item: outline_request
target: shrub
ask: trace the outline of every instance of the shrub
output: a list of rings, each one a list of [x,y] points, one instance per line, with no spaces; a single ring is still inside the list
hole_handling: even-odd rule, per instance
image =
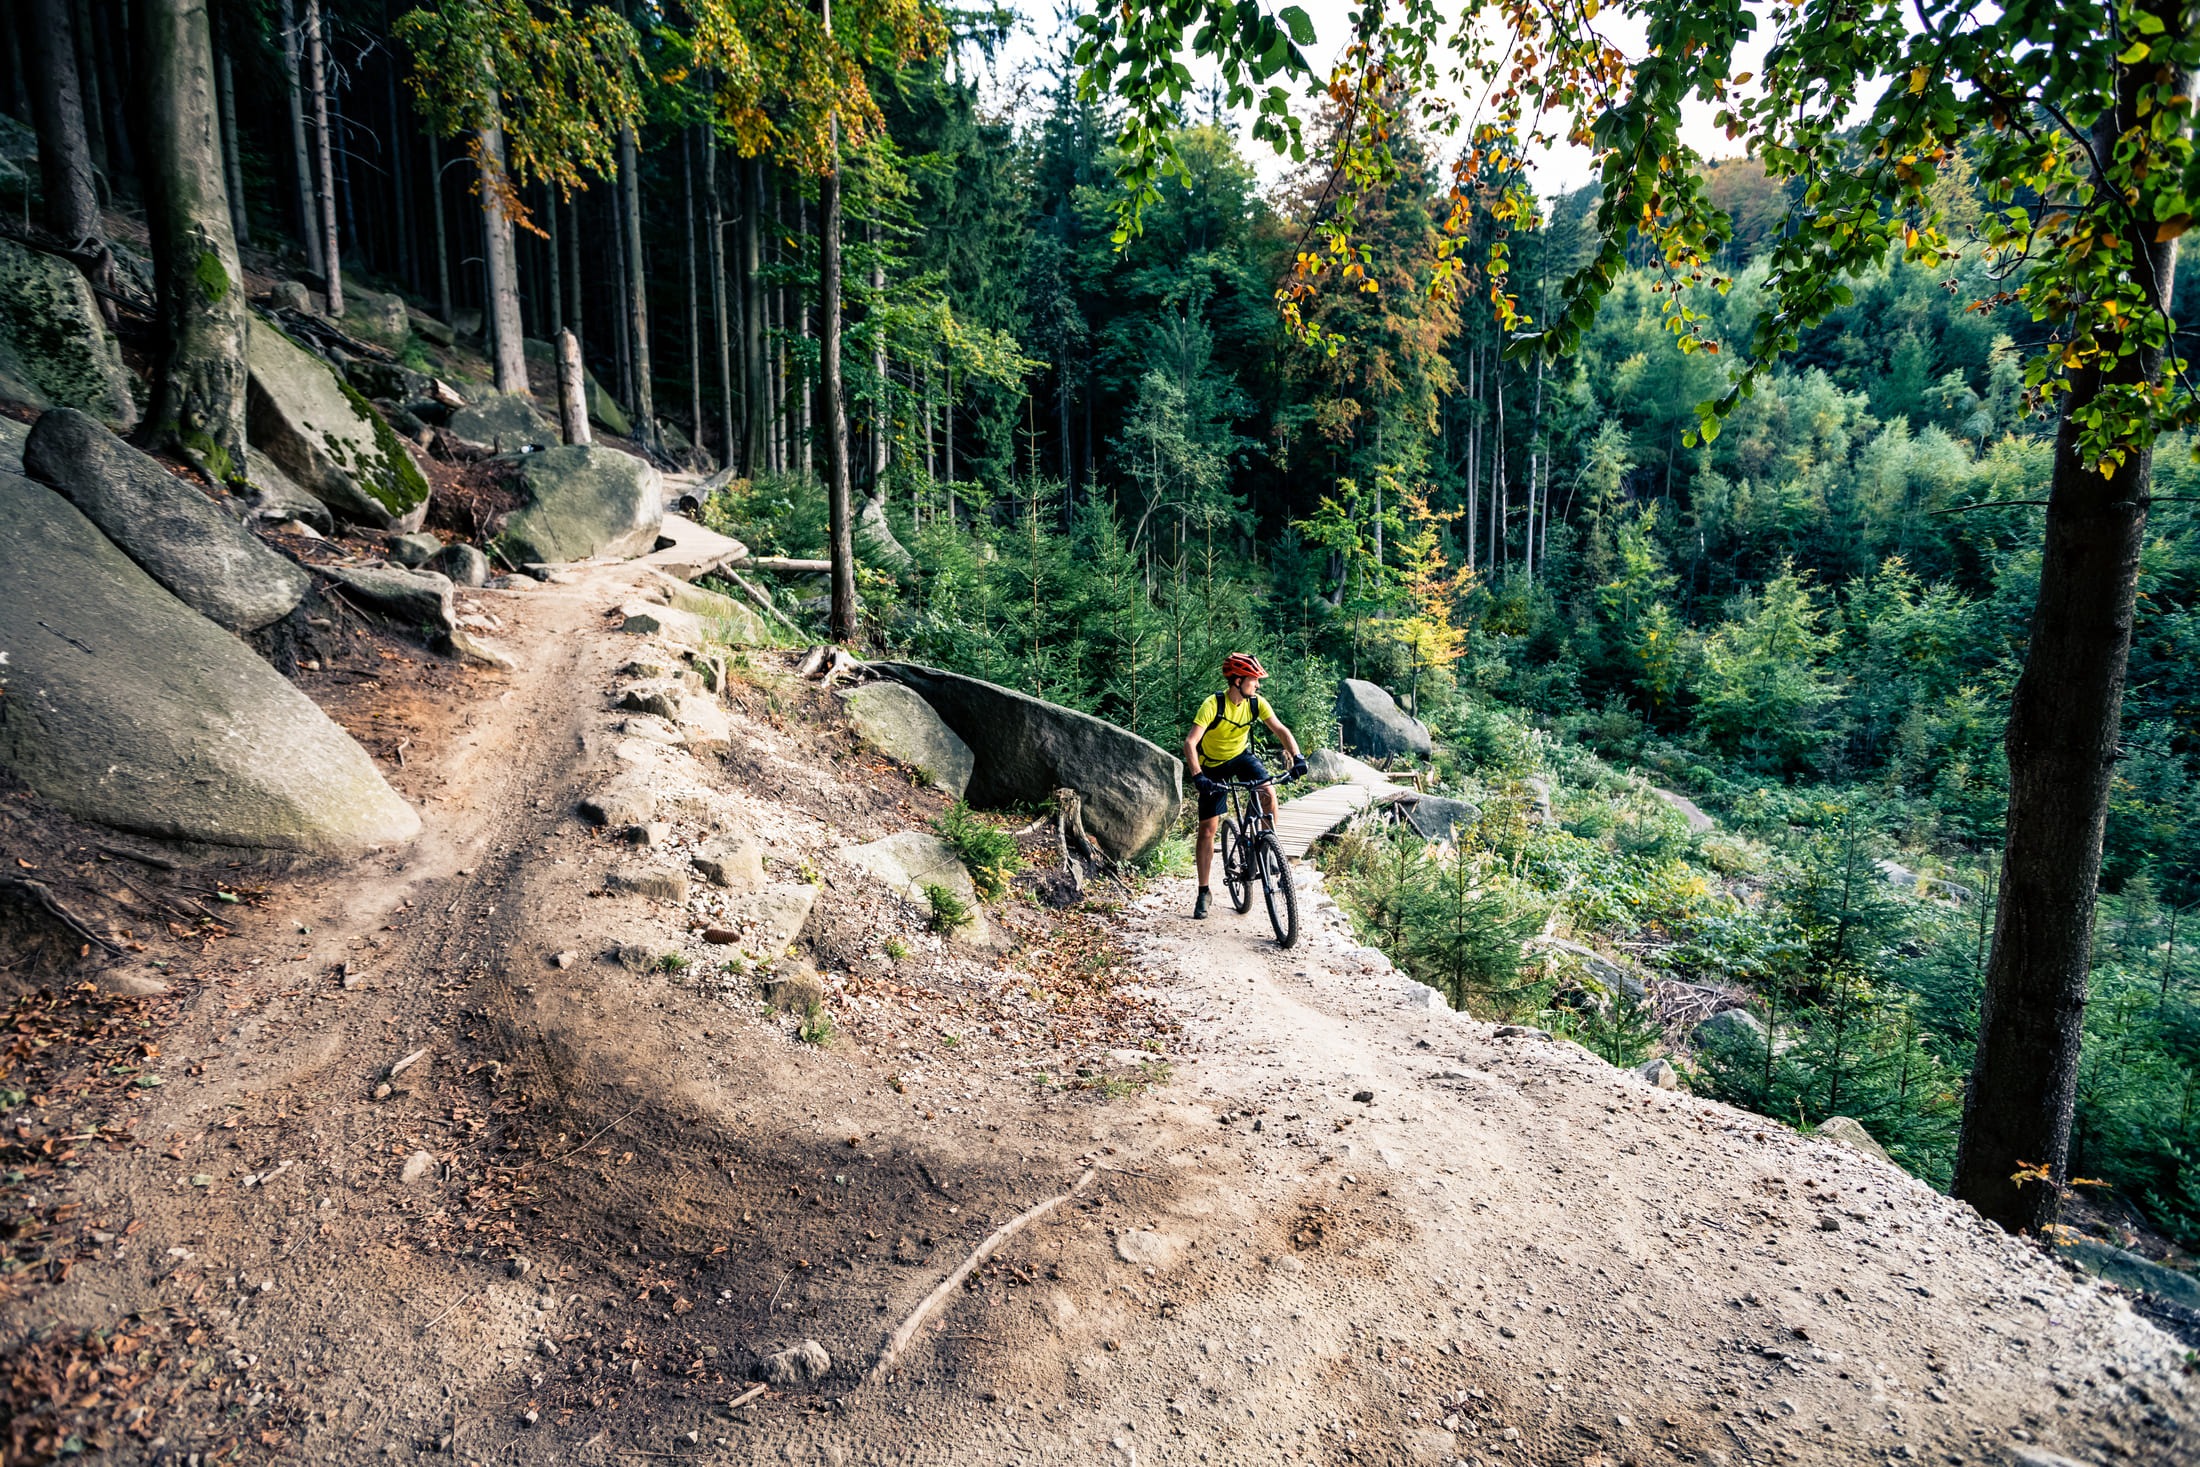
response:
[[[949,933],[969,924],[973,919],[973,913],[954,892],[939,884],[927,884],[923,889],[930,907],[930,927],[936,932]]]

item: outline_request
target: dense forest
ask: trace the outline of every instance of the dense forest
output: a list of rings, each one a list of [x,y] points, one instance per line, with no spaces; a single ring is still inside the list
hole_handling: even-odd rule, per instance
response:
[[[1648,248],[1627,261],[1566,355],[1519,353],[1485,297],[1496,281],[1535,322],[1600,248],[1597,187],[1457,229],[1449,143],[1407,130],[1355,207],[1365,278],[1306,301],[1324,347],[1292,329],[1275,298],[1333,206],[1336,114],[1292,173],[1264,184],[1240,115],[1213,95],[1180,108],[1170,139],[1181,165],[1120,240],[1120,108],[1083,86],[1066,22],[1037,71],[981,88],[1016,16],[869,0],[827,17],[694,3],[566,9],[507,0],[211,0],[211,60],[229,224],[255,295],[292,280],[338,325],[351,297],[412,303],[395,334],[405,367],[548,396],[549,341],[569,332],[594,384],[590,417],[666,465],[717,476],[702,516],[766,554],[824,556],[863,510],[854,584],[809,606],[881,651],[980,675],[1107,717],[1174,748],[1226,650],[1254,650],[1274,673],[1265,691],[1308,747],[1328,744],[1339,677],[1383,683],[1437,733],[1431,780],[1483,812],[1451,842],[1357,836],[1328,857],[1332,882],[1375,940],[1465,1008],[1560,1027],[1620,1062],[1664,1047],[1651,993],[1521,953],[1539,929],[1642,955],[1660,994],[1740,992],[1763,1019],[1757,1039],[1699,1050],[1693,1083],[1792,1123],[1857,1116],[1912,1170],[1947,1185],[1978,1020],[2009,782],[2003,736],[2040,586],[2042,510],[2058,419],[2024,366],[2041,333],[1980,239],[1994,202],[1957,155],[1932,184],[1954,252],[1867,270],[1707,440],[1696,406],[1723,390],[1725,361],[1676,348],[1674,291],[1701,339],[1747,338],[1795,187],[1746,157],[1705,167],[1699,185],[1735,222],[1714,259],[1731,288],[1676,283]],[[2159,443],[2103,860],[2071,1170],[2107,1182],[2172,1236],[2200,1245],[2200,921],[2200,472],[2188,437]],[[77,259],[117,303],[126,353],[157,355],[159,201],[179,193],[148,78],[153,7],[104,0],[31,0],[12,7],[0,87],[9,237]],[[1680,791],[1717,819],[1696,830],[1653,790]],[[2200,304],[2188,270],[2173,316]],[[1549,822],[1522,816],[1555,787]]]

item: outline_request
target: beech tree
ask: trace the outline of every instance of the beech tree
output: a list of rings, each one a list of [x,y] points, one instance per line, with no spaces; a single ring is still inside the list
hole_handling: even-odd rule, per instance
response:
[[[603,5],[575,14],[556,0],[442,0],[401,17],[394,30],[414,53],[409,82],[430,124],[444,137],[462,137],[474,162],[488,242],[489,319],[498,390],[527,393],[514,225],[545,234],[530,217],[519,191],[526,183],[548,183],[564,198],[586,185],[587,175],[609,179],[619,171],[621,147],[641,113],[639,40],[625,18]],[[638,365],[646,379],[646,353]],[[644,434],[650,419],[640,414]]]
[[[2064,1182],[2091,955],[2091,930],[2157,436],[2197,416],[2169,314],[2176,248],[2199,196],[2189,79],[2200,60],[2192,10],[2174,0],[2011,0],[1997,6],[1966,0],[1813,0],[1773,8],[1773,41],[1759,78],[1736,69],[1734,50],[1758,22],[1737,0],[1624,0],[1602,13],[1639,23],[1647,45],[1634,57],[1599,27],[1596,0],[1512,0],[1451,8],[1426,0],[1354,12],[1355,32],[1334,69],[1318,78],[1299,50],[1314,39],[1305,13],[1248,0],[1132,1],[1084,17],[1083,88],[1126,100],[1119,240],[1132,235],[1161,175],[1181,170],[1168,120],[1191,83],[1185,52],[1214,59],[1234,105],[1255,110],[1255,136],[1304,155],[1302,86],[1345,119],[1330,165],[1340,187],[1277,299],[1301,339],[1334,351],[1311,307],[1326,289],[1376,290],[1354,206],[1395,174],[1407,122],[1456,141],[1449,233],[1462,237],[1480,212],[1502,225],[1534,217],[1534,200],[1514,163],[1531,145],[1578,145],[1597,158],[1596,247],[1533,321],[1511,289],[1502,241],[1472,276],[1454,251],[1430,289],[1483,293],[1517,357],[1566,357],[1634,252],[1659,262],[1666,322],[1682,352],[1724,353],[1732,364],[1724,393],[1699,405],[1694,441],[1706,441],[1808,330],[1851,299],[1846,280],[1896,255],[1929,268],[1956,257],[1932,184],[1961,155],[1994,205],[1977,230],[2003,290],[2044,328],[2024,367],[2032,400],[2060,414],[2029,647],[2005,736],[2010,774],[2003,884],[1953,1190],[2006,1228],[2036,1228],[2052,1221]],[[1762,308],[1742,342],[1713,338],[1699,293],[1726,287],[1711,261],[1734,227],[1704,189],[1705,162],[1680,131],[1687,101],[1708,106],[1791,200],[1776,235]],[[1473,124],[1445,96],[1472,99]]]
[[[920,0],[861,0],[841,4],[837,28],[831,0],[820,0],[817,12],[774,3],[731,4],[724,0],[691,0],[697,62],[720,73],[715,99],[719,122],[744,157],[766,156],[818,178],[821,328],[819,401],[824,427],[832,593],[831,630],[836,640],[853,641],[857,624],[848,434],[842,362],[840,162],[843,148],[860,147],[883,130],[883,120],[864,73],[873,64],[901,65],[924,53],[943,36],[937,15]]]

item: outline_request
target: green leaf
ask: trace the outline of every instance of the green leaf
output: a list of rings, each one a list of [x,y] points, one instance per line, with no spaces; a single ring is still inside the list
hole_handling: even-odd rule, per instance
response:
[[[1288,30],[1294,43],[1302,47],[1313,44],[1316,38],[1315,31],[1310,19],[1301,7],[1294,5],[1286,7],[1279,12],[1277,17]],[[2160,29],[2160,22],[2156,21],[2156,28]]]
[[[2130,66],[2146,59],[2152,51],[2150,45],[2144,41],[2136,41],[2117,57],[2118,64]]]

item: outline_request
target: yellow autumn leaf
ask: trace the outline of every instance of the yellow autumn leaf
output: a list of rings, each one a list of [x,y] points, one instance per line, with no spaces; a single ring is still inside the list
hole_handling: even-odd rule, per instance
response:
[[[1928,80],[1928,72],[1925,67],[1914,68],[1910,75],[1908,91],[1913,94],[1921,93],[1926,87]]]

